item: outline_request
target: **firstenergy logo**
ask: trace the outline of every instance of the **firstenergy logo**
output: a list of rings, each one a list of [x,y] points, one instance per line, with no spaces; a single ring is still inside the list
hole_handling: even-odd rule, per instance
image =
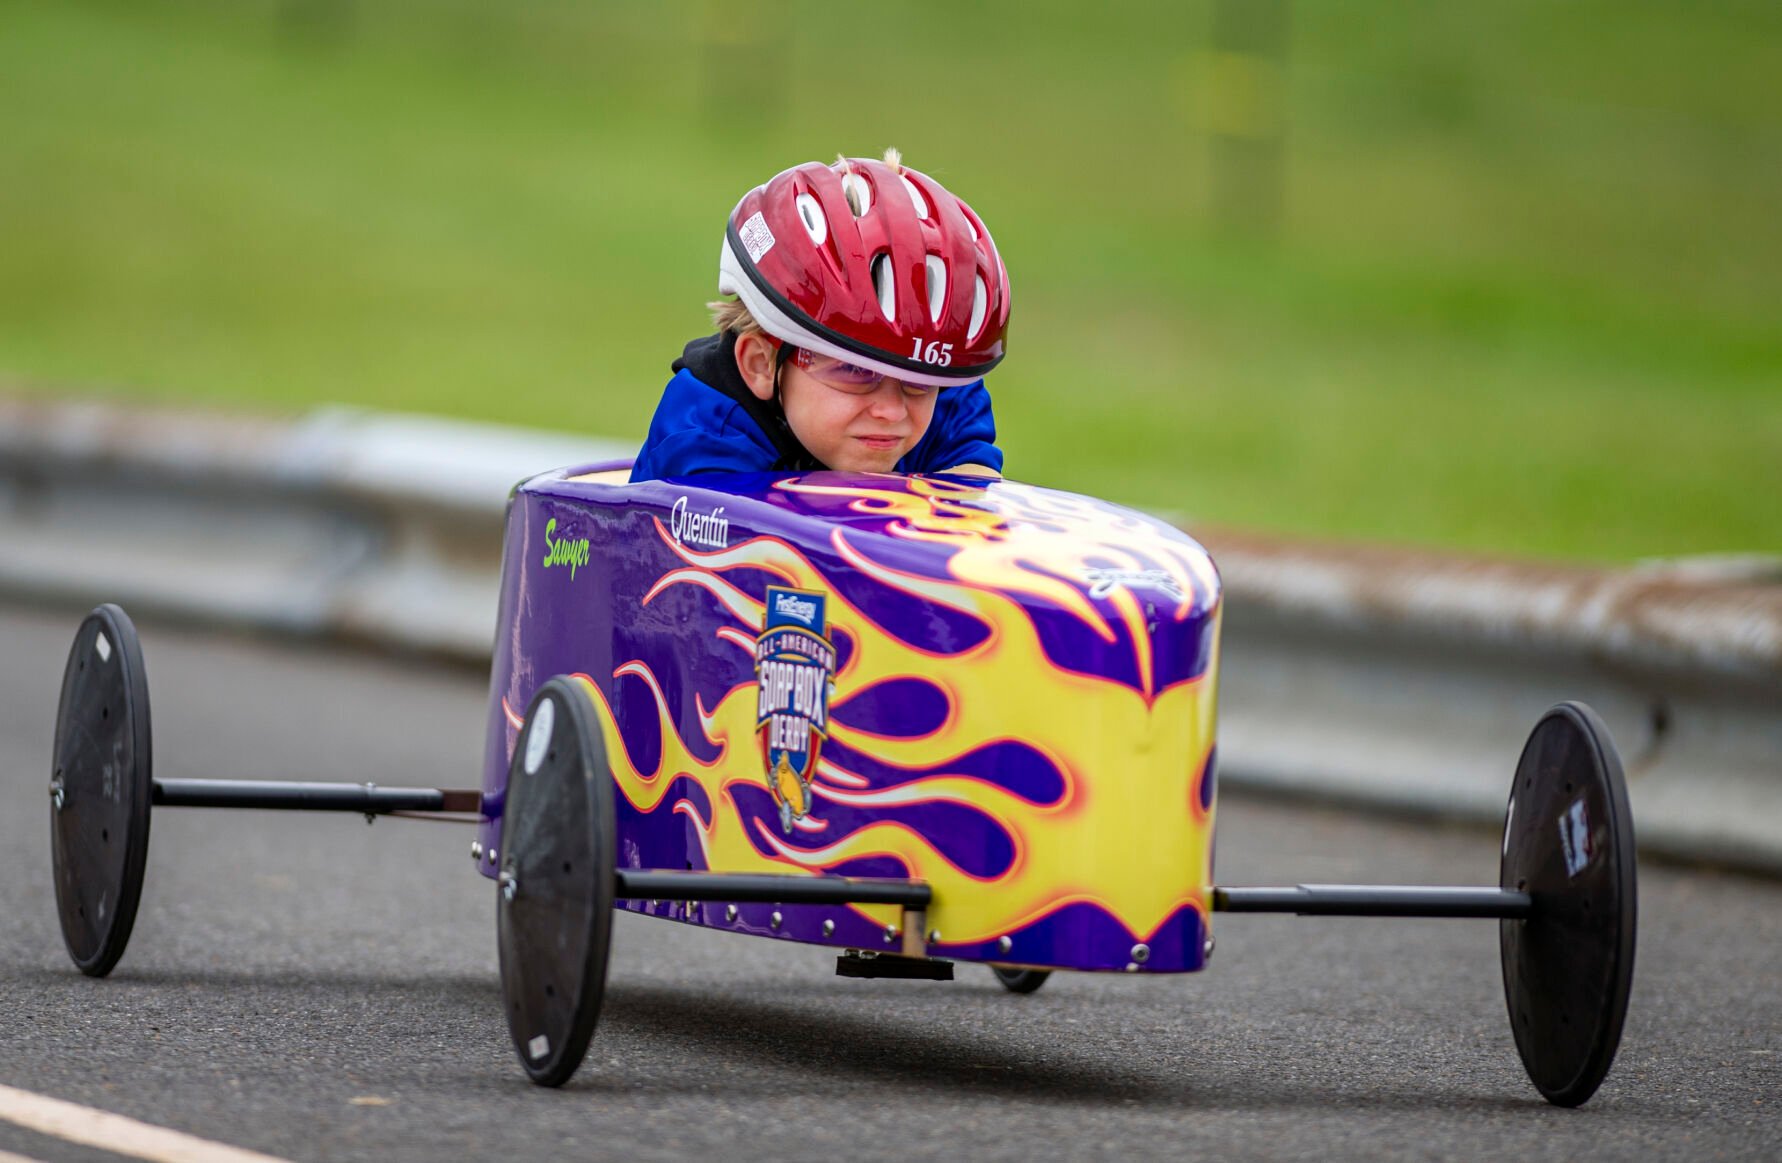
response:
[[[773,595],[772,609],[774,614],[800,622],[805,626],[815,629],[818,610],[817,603],[794,593],[776,589]]]

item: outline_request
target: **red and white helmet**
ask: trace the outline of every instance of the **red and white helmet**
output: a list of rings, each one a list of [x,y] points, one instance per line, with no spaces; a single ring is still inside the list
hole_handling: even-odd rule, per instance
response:
[[[746,194],[730,215],[720,261],[719,294],[736,294],[765,332],[787,343],[872,369],[902,381],[937,387],[960,386],[979,379],[1002,359],[1009,312],[1008,274],[980,217],[936,181],[911,168],[870,159],[844,159],[831,166],[812,161],[787,170]]]

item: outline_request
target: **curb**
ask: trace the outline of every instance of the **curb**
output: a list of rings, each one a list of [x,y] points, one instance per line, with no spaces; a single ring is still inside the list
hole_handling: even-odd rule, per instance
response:
[[[1195,527],[1220,564],[1226,595],[1221,702],[1221,778],[1238,787],[1497,823],[1524,736],[1544,709],[1565,697],[1585,700],[1605,718],[1624,757],[1643,852],[1782,875],[1782,558],[1699,559],[1600,569],[1368,547],[1298,543],[1231,530]],[[486,663],[493,637],[505,500],[512,483],[552,466],[630,455],[631,442],[334,408],[293,419],[242,418],[164,409],[0,398],[0,595],[83,608],[105,599],[163,616],[310,636],[341,637]]]
[[[1221,680],[1221,751],[1232,778],[1254,787],[1484,821],[1499,821],[1526,727],[1555,702],[1580,698],[1601,713],[1623,757],[1642,851],[1782,875],[1782,559],[1754,558],[1652,563],[1616,571],[1364,547],[1293,544],[1249,535],[1202,530],[1227,582],[1226,662]]]

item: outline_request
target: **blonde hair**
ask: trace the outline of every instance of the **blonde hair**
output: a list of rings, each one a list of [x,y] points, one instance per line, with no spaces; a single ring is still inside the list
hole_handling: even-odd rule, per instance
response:
[[[721,299],[706,303],[714,326],[719,333],[732,332],[740,336],[764,331],[740,299]],[[902,159],[900,150],[889,146],[883,153],[883,162],[896,173],[902,173]],[[844,194],[856,218],[862,213],[854,186],[844,182]],[[845,177],[853,172],[850,161],[846,156],[838,155],[836,165]]]
[[[714,328],[720,333],[733,332],[739,336],[762,332],[763,329],[740,299],[726,299],[709,302],[705,305],[710,311]]]
[[[855,217],[861,216],[863,209],[858,200],[857,187],[844,181],[843,186],[844,195]],[[896,173],[902,175],[901,151],[894,146],[886,148],[883,155],[883,162]],[[853,173],[850,160],[846,156],[838,154],[836,165],[841,171],[845,178]]]

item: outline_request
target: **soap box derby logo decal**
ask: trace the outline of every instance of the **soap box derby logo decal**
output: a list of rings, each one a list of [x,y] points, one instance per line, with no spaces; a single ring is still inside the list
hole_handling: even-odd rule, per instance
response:
[[[822,740],[826,737],[829,696],[836,665],[835,649],[827,637],[826,593],[768,585],[763,630],[757,640],[754,660],[758,686],[757,730],[761,737],[771,793],[779,806],[782,829],[790,835],[795,820],[805,819],[811,809],[811,788]]]

